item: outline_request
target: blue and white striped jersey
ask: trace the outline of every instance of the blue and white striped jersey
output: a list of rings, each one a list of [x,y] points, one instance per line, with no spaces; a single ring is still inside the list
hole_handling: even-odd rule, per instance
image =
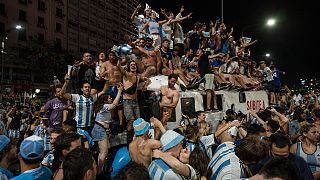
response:
[[[233,142],[226,142],[221,144],[220,144],[217,148],[209,164],[209,168],[212,169],[212,174],[211,179],[214,180],[240,179],[242,175],[241,170],[240,160],[235,154],[234,150],[235,146]]]
[[[76,107],[76,112],[75,119],[77,123],[77,127],[88,127],[93,126],[93,120],[92,120],[94,109],[94,103],[97,99],[97,93],[96,95],[92,95],[88,97],[82,96],[84,95],[75,94],[71,94],[71,100],[75,103]]]
[[[183,178],[177,173],[171,169],[171,167],[167,165],[164,161],[160,159],[155,159],[157,160],[152,161],[148,169],[150,177],[151,180],[170,180],[168,179],[177,180],[182,180]]]

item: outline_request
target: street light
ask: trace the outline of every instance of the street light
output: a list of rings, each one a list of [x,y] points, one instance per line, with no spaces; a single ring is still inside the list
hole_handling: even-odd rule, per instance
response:
[[[260,26],[261,24],[262,23],[257,23],[255,24],[251,24],[246,26],[242,28],[241,33],[241,37],[244,37],[244,33],[246,29],[256,26]],[[266,25],[266,26],[271,27],[275,25],[276,21],[275,19],[271,18],[267,20]]]
[[[18,25],[14,28],[18,30],[23,28],[22,27],[21,25],[20,25]]]
[[[268,53],[265,54],[266,57],[270,57],[270,54]]]
[[[1,44],[1,85],[3,84],[4,68],[4,55],[6,54],[5,49],[5,42],[8,38],[7,39],[6,33],[2,39]],[[22,26],[20,25],[16,25],[14,28],[8,29],[4,32],[8,33],[12,30],[14,29],[20,31],[18,30],[22,29]]]

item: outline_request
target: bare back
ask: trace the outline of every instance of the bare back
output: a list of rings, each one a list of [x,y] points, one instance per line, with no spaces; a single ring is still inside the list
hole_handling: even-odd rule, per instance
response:
[[[148,168],[151,162],[152,158],[152,152],[153,148],[160,148],[158,147],[152,147],[150,144],[154,143],[151,141],[158,141],[156,140],[150,139],[146,140],[142,138],[138,137],[130,143],[129,148],[129,153],[132,160],[133,161],[143,165],[147,168]]]

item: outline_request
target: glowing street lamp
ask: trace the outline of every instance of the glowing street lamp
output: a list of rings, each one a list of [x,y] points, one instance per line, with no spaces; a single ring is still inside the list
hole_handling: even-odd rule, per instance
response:
[[[254,24],[248,25],[242,28],[241,32],[242,38],[244,34],[244,32],[245,30],[252,27],[256,26],[260,26],[263,24],[259,23]],[[271,18],[269,19],[268,19],[265,25],[269,27],[271,27],[275,25],[276,24],[276,20],[272,18]]]
[[[274,26],[276,22],[276,20],[274,19],[268,19],[266,25],[269,26]]]

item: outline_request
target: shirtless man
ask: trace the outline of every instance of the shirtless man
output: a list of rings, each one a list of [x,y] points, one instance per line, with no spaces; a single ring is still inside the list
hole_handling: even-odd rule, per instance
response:
[[[144,77],[149,77],[153,75],[160,74],[157,69],[158,65],[160,68],[160,64],[159,51],[152,46],[153,41],[152,39],[147,37],[145,40],[145,46],[143,47],[142,45],[138,46],[136,46],[142,54],[141,58],[142,64],[144,71],[141,75]]]
[[[160,89],[161,96],[160,109],[162,113],[165,107],[165,109],[169,111],[169,116],[171,119],[173,109],[175,108],[178,102],[179,98],[179,93],[175,87],[174,86],[176,83],[178,79],[178,75],[176,74],[170,74],[168,77],[168,85],[166,86],[161,86]],[[164,126],[166,123],[165,121]]]
[[[100,77],[104,78],[109,80],[109,87],[107,93],[109,96],[110,94],[113,100],[114,100],[117,95],[117,86],[122,80],[122,76],[119,67],[117,66],[118,62],[118,59],[115,52],[111,51],[110,52],[108,56],[108,60],[103,63],[100,68]],[[117,108],[118,109],[118,113],[120,130],[122,130],[123,126],[123,115],[122,100],[120,100],[120,102]]]
[[[143,165],[147,168],[148,168],[151,162],[152,158],[152,151],[153,149],[157,149],[161,147],[161,145],[160,141],[152,139],[150,139],[150,135],[149,131],[150,127],[150,123],[147,122],[141,118],[139,118],[133,122],[133,125],[135,133],[136,138],[129,144],[129,153],[132,160],[133,161]],[[164,133],[165,131],[160,121],[155,118],[151,118],[150,120],[154,125],[156,127],[160,128],[161,132]]]
[[[127,124],[127,129],[128,131],[132,131],[132,122],[136,119],[140,117],[140,111],[138,102],[137,97],[138,83],[140,82],[144,82],[142,89],[143,90],[145,90],[151,81],[147,78],[142,76],[137,75],[137,65],[135,61],[131,60],[127,63],[127,71],[125,71],[123,67],[121,65],[120,61],[118,61],[118,66],[123,77],[124,90],[123,91],[123,100],[124,114],[128,123]]]

